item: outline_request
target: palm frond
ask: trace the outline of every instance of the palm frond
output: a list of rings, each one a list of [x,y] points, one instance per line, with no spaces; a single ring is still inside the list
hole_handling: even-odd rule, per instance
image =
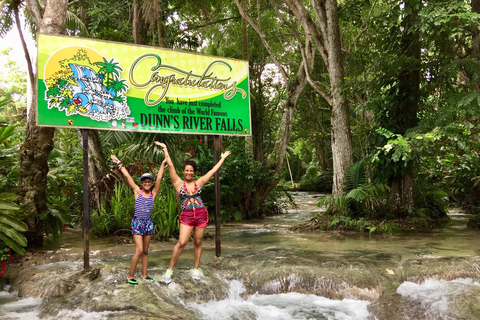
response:
[[[349,199],[345,196],[347,195],[336,195],[330,194],[332,195],[327,195],[321,198],[318,203],[318,206],[321,207],[325,206],[334,212],[334,213],[343,215],[347,215],[349,211]]]
[[[366,182],[365,167],[365,163],[364,159],[361,160],[353,164],[347,171],[346,176],[347,186],[347,190],[355,189]]]
[[[69,30],[71,30],[75,32],[78,30],[79,32],[78,36],[85,37],[89,37],[89,33],[87,28],[85,25],[77,15],[70,11],[67,11],[65,27]]]

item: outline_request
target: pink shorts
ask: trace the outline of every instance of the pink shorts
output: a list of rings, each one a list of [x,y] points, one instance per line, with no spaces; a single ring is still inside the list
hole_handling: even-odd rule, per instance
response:
[[[199,207],[201,208],[191,209],[183,209],[180,215],[180,223],[187,226],[197,228],[202,228],[207,226],[209,220],[208,217],[208,212],[205,207]]]

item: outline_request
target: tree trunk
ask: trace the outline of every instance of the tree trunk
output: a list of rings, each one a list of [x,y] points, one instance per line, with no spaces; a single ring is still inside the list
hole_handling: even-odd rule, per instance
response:
[[[353,154],[352,137],[350,127],[349,111],[347,101],[342,92],[344,81],[344,64],[341,45],[340,29],[337,14],[337,0],[326,0],[325,2],[313,1],[315,13],[324,37],[323,47],[327,56],[326,64],[330,80],[331,92],[331,104],[332,108],[331,117],[331,136],[333,167],[333,182],[332,193],[340,195],[346,193],[345,177],[348,169],[353,163]]]
[[[343,194],[346,192],[345,181],[345,177],[347,170],[353,163],[353,153],[352,138],[350,130],[349,113],[347,101],[342,92],[344,81],[344,65],[341,47],[340,29],[337,14],[337,0],[312,0],[312,6],[315,13],[317,25],[315,24],[304,4],[299,0],[287,0],[286,2],[302,26],[305,34],[309,35],[315,44],[319,52],[328,71],[330,82],[330,93],[326,92],[322,87],[328,87],[326,84],[320,85],[310,76],[311,69],[307,75],[308,82],[316,92],[322,96],[330,105],[332,109],[331,116],[331,137],[333,164],[333,186],[332,193],[337,194]],[[291,26],[292,32],[297,33],[299,32]],[[308,55],[302,54],[305,64],[305,59]]]
[[[324,135],[320,133],[321,134],[317,133],[313,135],[313,140],[315,151],[315,153],[319,162],[319,166],[321,167],[323,171],[327,171],[331,169],[331,163],[328,159],[327,147],[325,146]]]
[[[100,184],[102,180],[108,173],[107,166],[107,162],[105,158],[103,153],[99,135],[98,130],[88,130],[88,152],[89,156],[88,161],[88,173],[89,195],[90,201],[94,206],[94,208],[98,211],[102,204],[102,198],[100,197],[102,194],[100,188]],[[77,130],[77,134],[80,142],[83,148],[83,139],[81,130]]]
[[[273,162],[274,172],[276,176],[274,179],[276,185],[280,179],[279,175],[282,169],[285,152],[287,148],[292,128],[292,123],[297,101],[300,95],[307,84],[305,69],[301,66],[294,81],[287,82],[287,100],[283,108],[282,119],[279,128],[275,146],[272,154],[275,161]]]
[[[247,27],[247,23],[246,19],[242,17],[241,19],[241,23],[242,45],[242,58],[243,60],[247,60],[249,59],[248,54],[248,46]],[[253,136],[248,136],[245,138],[246,142],[246,147],[250,152],[254,153],[254,140]],[[251,103],[251,107],[250,109],[251,113],[251,117],[252,119],[253,115],[256,110],[255,109],[256,105],[253,103]],[[246,2],[245,0],[241,0],[241,5],[244,11],[246,8]],[[253,132],[253,127],[252,130]]]
[[[410,169],[402,175],[398,175],[393,177],[389,182],[389,186],[391,187],[391,192],[388,197],[387,202],[387,207],[389,211],[394,212],[398,214],[403,214],[407,210],[414,207],[414,197],[413,174]]]
[[[265,107],[263,102],[264,92],[262,78],[261,80],[262,74],[265,69],[265,65],[264,61],[259,63],[254,63],[250,68],[250,97],[251,95],[250,103],[250,107],[252,123],[252,148],[254,159],[262,164],[264,161],[264,156],[265,152],[264,145],[264,135],[267,130],[265,126],[268,126],[267,121],[265,118]]]
[[[472,57],[477,57],[473,59],[478,63],[480,63],[480,32],[479,23],[476,23],[472,28],[472,51],[471,53]],[[472,0],[471,3],[471,11],[475,13],[480,14],[480,0]],[[477,79],[475,84],[474,82],[474,87],[476,92],[480,92],[480,78],[480,73],[476,72],[475,74],[474,72],[472,79]]]
[[[319,165],[322,169],[324,171],[330,170],[332,168],[331,163],[329,160],[328,151],[327,153],[328,146],[326,146],[326,139],[327,133],[322,123],[323,119],[323,110],[318,111],[313,108],[313,103],[309,101],[308,104],[311,118],[315,120],[317,126],[311,129],[311,135]]]
[[[163,15],[164,10],[162,6],[162,2],[160,0],[157,5],[160,6],[159,11],[158,18],[156,22],[157,23],[158,41],[158,46],[163,48],[167,48],[167,45],[165,41],[165,36],[164,17],[164,13]]]
[[[25,58],[27,63],[29,84],[32,88],[35,84],[35,75],[33,71],[33,66],[28,50],[23,33],[21,27],[21,23],[19,15],[19,7],[15,7],[14,11],[15,17],[15,22],[19,36],[20,41],[24,52]]]
[[[398,103],[395,114],[396,120],[394,132],[404,135],[408,129],[417,125],[418,121],[417,115],[420,96],[420,81],[421,55],[420,36],[418,31],[415,27],[419,18],[419,13],[423,5],[420,0],[410,0],[405,2],[405,10],[406,14],[402,23],[403,31],[401,47],[403,54],[407,57],[406,62],[403,66],[399,78],[398,99]],[[415,207],[413,191],[413,174],[411,168],[411,164],[407,164],[408,168],[403,175],[398,175],[393,177],[390,182],[390,186],[392,190],[387,200],[387,206],[389,210],[395,211],[401,213],[402,210]]]
[[[142,44],[143,39],[142,36],[144,28],[144,21],[143,16],[141,12],[141,7],[139,3],[139,0],[134,0],[133,9],[133,13],[132,32],[135,45],[136,44]]]
[[[32,87],[30,91],[29,104],[29,113],[27,121],[26,137],[24,142],[20,149],[20,168],[19,172],[20,176],[19,181],[18,192],[20,203],[24,205],[27,216],[25,221],[29,229],[25,234],[29,247],[37,247],[41,246],[43,242],[42,237],[43,233],[42,226],[42,222],[39,218],[41,214],[47,211],[47,175],[49,170],[48,163],[48,158],[50,153],[53,148],[53,138],[55,129],[50,127],[42,127],[36,126],[36,105],[37,99],[36,95],[37,91],[37,87]]]
[[[242,59],[244,60],[248,60],[248,40],[247,27],[247,23],[246,19],[242,17],[241,20],[242,40]],[[241,0],[241,5],[245,11],[246,8],[246,0]]]
[[[53,138],[55,129],[50,127],[40,127],[36,125],[37,117],[36,113],[37,103],[37,88],[32,85],[28,102],[28,115],[25,141],[20,150],[20,175],[18,191],[20,202],[25,206],[25,210],[28,214],[26,221],[29,230],[25,233],[30,247],[42,245],[42,222],[39,218],[42,213],[46,212],[47,208],[47,186],[48,160],[49,154],[53,148]],[[46,3],[45,12],[41,21],[35,21],[39,27],[39,32],[49,34],[59,34],[64,33],[68,0],[51,0]],[[38,2],[31,0],[27,0],[27,6],[31,12],[40,12]],[[39,17],[39,14],[32,14],[34,18]]]

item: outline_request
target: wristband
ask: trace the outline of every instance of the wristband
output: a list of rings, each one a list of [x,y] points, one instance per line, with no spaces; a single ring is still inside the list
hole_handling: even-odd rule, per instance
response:
[[[124,166],[123,165],[120,161],[117,165],[119,170],[120,169]]]

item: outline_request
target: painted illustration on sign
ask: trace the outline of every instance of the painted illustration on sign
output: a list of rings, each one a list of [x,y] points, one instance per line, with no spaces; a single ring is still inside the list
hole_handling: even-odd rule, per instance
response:
[[[176,133],[233,135],[251,135],[248,65],[247,61],[203,55],[197,53],[168,49],[102,41],[90,39],[40,34],[38,41],[37,124],[41,126],[88,128],[111,130]]]
[[[45,93],[45,98],[48,102],[48,108],[55,108],[69,116],[77,114],[94,120],[106,122],[114,119],[119,120],[124,119],[130,114],[130,110],[126,103],[126,98],[121,94],[127,91],[128,87],[125,80],[119,79],[119,72],[123,71],[120,65],[112,59],[109,62],[104,56],[102,61],[96,61],[92,63],[87,48],[78,49],[76,54],[70,58],[59,61],[50,60],[49,63],[58,63],[61,69],[44,79],[45,84],[48,89]]]

